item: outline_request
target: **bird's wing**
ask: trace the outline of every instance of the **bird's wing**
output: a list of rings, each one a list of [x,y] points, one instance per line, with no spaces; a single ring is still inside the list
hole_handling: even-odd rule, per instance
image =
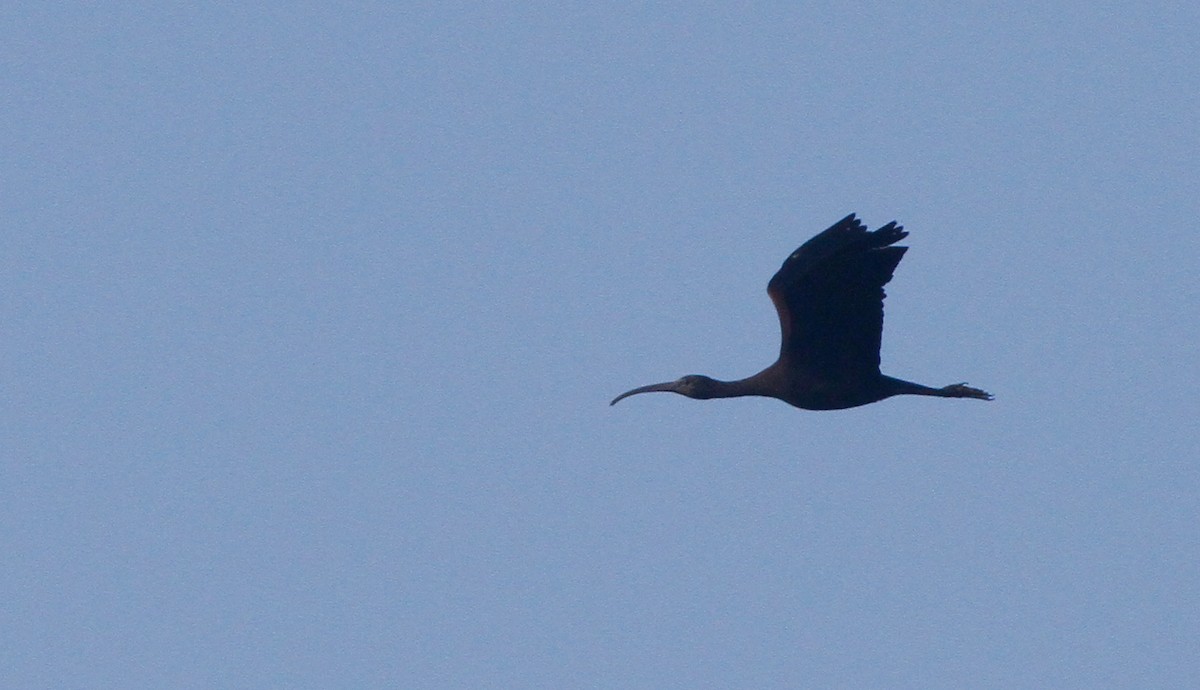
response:
[[[878,374],[883,317],[884,285],[888,282],[908,247],[890,247],[909,234],[894,222],[870,232],[852,213],[808,241],[788,257],[768,285],[768,292],[778,312],[782,334],[780,360],[813,376],[828,379],[853,378]]]

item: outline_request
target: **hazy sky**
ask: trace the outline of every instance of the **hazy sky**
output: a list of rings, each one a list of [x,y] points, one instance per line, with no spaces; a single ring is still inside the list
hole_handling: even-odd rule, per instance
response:
[[[1084,3],[412,3],[9,3],[0,12],[0,687],[410,687],[415,688],[1200,687],[1200,172],[1200,4]],[[964,380],[995,393],[995,402],[902,398],[843,412],[804,412],[767,398],[698,402],[663,394],[607,404],[621,390],[690,373],[742,378],[775,359],[779,329],[764,286],[786,256],[807,238],[853,210],[874,228],[895,218],[912,233],[888,297],[883,371],[935,386]]]

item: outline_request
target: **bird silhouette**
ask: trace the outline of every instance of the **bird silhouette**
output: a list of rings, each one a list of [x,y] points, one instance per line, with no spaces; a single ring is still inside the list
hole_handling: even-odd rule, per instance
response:
[[[772,397],[806,410],[832,410],[856,407],[899,395],[919,395],[950,398],[994,399],[989,393],[962,383],[933,388],[880,373],[880,349],[883,321],[884,289],[908,248],[893,245],[908,235],[895,221],[871,232],[852,213],[809,240],[789,256],[769,282],[767,290],[779,316],[782,339],[779,357],[771,366],[748,378],[727,382],[700,375],[688,375],[674,381],[638,387],[614,398],[610,406],[631,395],[652,392],[672,392],[696,399],[759,396]]]

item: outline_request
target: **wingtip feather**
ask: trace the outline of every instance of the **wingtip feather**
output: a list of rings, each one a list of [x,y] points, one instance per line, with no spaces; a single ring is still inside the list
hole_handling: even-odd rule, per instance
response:
[[[876,247],[885,247],[901,240],[909,235],[908,231],[904,231],[903,226],[898,225],[896,221],[892,221],[870,234],[873,240],[872,244]]]

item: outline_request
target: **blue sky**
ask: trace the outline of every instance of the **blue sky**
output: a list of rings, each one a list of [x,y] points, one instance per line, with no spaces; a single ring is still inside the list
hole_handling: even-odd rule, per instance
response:
[[[493,3],[231,4],[15,4],[0,10],[0,220],[0,548],[0,684],[9,687],[1182,687],[1200,684],[1200,396],[1196,395],[1200,192],[1200,13],[1192,3],[836,3]],[[662,394],[606,405],[624,389],[693,372],[738,379],[773,361],[779,333],[765,283],[796,245],[853,210],[874,228],[896,218],[912,233],[887,301],[882,370],[934,386],[965,380],[997,395],[993,403],[901,397],[850,411],[813,413],[765,399],[696,402]]]

